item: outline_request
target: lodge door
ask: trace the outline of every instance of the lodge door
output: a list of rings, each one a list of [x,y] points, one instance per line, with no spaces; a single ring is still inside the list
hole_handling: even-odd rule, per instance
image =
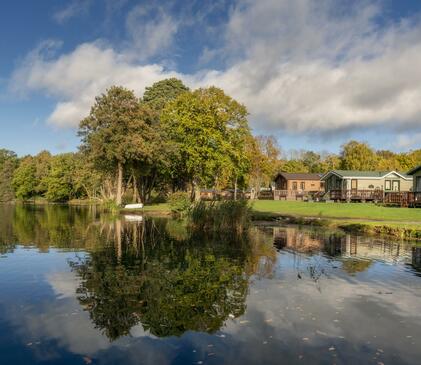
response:
[[[352,179],[351,182],[351,189],[352,193],[356,193],[358,189],[358,180],[356,179]]]

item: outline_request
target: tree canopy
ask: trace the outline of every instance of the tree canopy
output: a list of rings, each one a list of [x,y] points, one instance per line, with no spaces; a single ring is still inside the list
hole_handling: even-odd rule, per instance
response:
[[[191,90],[175,77],[153,83],[139,99],[133,91],[114,85],[96,98],[88,116],[80,122],[78,133],[81,139],[80,152],[54,155],[47,151],[42,151],[36,155],[19,157],[12,151],[0,148],[0,202],[24,199],[44,198],[50,201],[66,201],[70,199],[100,199],[104,201],[112,200],[119,205],[125,202],[140,202],[160,201],[179,191],[190,193],[192,199],[199,196],[198,189],[240,189],[269,187],[278,172],[299,172],[323,173],[333,169],[362,170],[393,170],[405,172],[421,163],[421,149],[398,153],[387,150],[376,151],[366,142],[350,141],[342,146],[338,154],[320,151],[298,150],[283,151],[274,136],[253,136],[248,123],[248,113],[246,107],[218,88],[212,87]]]

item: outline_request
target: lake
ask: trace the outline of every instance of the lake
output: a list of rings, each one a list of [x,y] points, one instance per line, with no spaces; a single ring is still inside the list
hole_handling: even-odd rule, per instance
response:
[[[421,245],[380,238],[353,236],[338,231],[292,227],[254,226],[243,238],[193,236],[177,220],[130,216],[110,217],[93,207],[84,208],[57,206],[0,206],[0,364],[330,364],[421,364]]]

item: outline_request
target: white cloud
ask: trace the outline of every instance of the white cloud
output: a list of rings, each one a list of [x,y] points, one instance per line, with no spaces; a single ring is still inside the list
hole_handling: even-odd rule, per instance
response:
[[[191,75],[168,72],[161,65],[139,63],[168,50],[173,46],[180,24],[163,9],[140,6],[134,7],[127,17],[126,28],[131,41],[124,49],[119,51],[99,43],[82,44],[72,52],[53,58],[45,56],[40,50],[31,53],[24,64],[15,71],[12,82],[17,90],[41,90],[57,99],[57,104],[49,119],[51,123],[61,126],[74,126],[87,114],[95,96],[113,84],[120,84],[135,90],[140,95],[146,86],[164,77],[175,76],[181,78],[192,87],[214,85],[222,87],[231,95],[247,105],[254,127],[263,130],[286,130],[290,132],[331,132],[371,127],[397,129],[403,132],[419,127],[421,118],[421,24],[415,19],[380,25],[377,19],[382,13],[382,8],[358,1],[352,9],[338,8],[338,2],[330,0],[263,0],[259,1],[241,0],[232,8],[220,47],[206,50],[206,60],[212,54],[227,62],[224,70],[203,70]]]
[[[404,149],[413,148],[419,148],[420,143],[421,139],[421,133],[415,133],[410,135],[406,134],[401,134],[397,136],[397,147]]]
[[[178,28],[178,22],[161,7],[154,7],[146,5],[138,5],[131,10],[127,16],[126,25],[127,31],[131,40],[130,44],[130,48],[127,52],[131,54],[136,58],[143,60],[164,52],[173,44],[173,40]]]
[[[74,17],[87,13],[92,2],[92,0],[74,0],[69,2],[66,6],[53,14],[53,18],[57,23],[61,24],[65,22]]]
[[[123,85],[133,90],[139,95],[143,92],[145,87],[163,78],[177,76],[174,72],[167,72],[159,65],[148,65],[142,66],[129,63],[123,55],[117,53],[109,47],[103,47],[99,44],[82,44],[72,52],[51,60],[44,57],[42,51],[33,52],[23,65],[16,71],[12,79],[15,90],[40,90],[59,100],[49,118],[49,122],[60,127],[75,127],[89,112],[90,107],[93,103],[96,96],[114,84]]]

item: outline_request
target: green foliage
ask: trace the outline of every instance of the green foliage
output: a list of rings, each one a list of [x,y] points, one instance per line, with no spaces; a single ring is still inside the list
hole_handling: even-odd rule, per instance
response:
[[[188,211],[191,205],[190,196],[188,193],[184,192],[175,192],[169,196],[168,201],[170,208],[172,213],[180,216],[184,216]]]
[[[151,109],[159,113],[163,110],[167,103],[177,98],[181,94],[190,90],[183,84],[181,80],[174,78],[170,78],[159,81],[155,83],[150,87],[146,87],[143,97],[142,101],[148,105]]]
[[[231,183],[246,173],[248,162],[245,152],[246,140],[250,134],[248,127],[246,108],[225,94],[222,90],[213,87],[206,89],[200,89],[193,92],[185,92],[166,106],[161,115],[161,120],[164,130],[177,151],[174,157],[172,176],[187,180],[196,186],[212,186]]]
[[[119,206],[122,201],[123,168],[135,163],[140,166],[144,163],[148,163],[154,150],[153,143],[158,137],[150,124],[151,112],[145,107],[140,105],[139,101],[135,96],[133,92],[124,88],[113,86],[104,94],[97,98],[89,116],[80,122],[79,135],[83,139],[81,148],[94,162],[96,167],[100,168],[104,171],[111,172],[116,176],[116,202]]]
[[[11,201],[16,195],[19,199],[46,198],[52,201],[64,201],[70,198],[96,200],[114,200],[121,206],[123,194],[127,202],[151,202],[152,196],[167,196],[169,191],[191,191],[191,198],[198,200],[200,188],[229,189],[246,189],[253,188],[258,192],[262,186],[269,187],[278,172],[326,172],[333,169],[372,170],[394,170],[405,172],[421,163],[421,149],[402,153],[395,153],[387,150],[375,151],[366,143],[351,141],[343,145],[340,155],[300,150],[290,151],[290,158],[281,157],[281,150],[274,136],[251,136],[248,124],[246,107],[225,94],[223,90],[213,87],[190,91],[179,79],[171,78],[156,83],[146,89],[142,99],[138,99],[133,92],[122,87],[114,86],[96,98],[89,115],[81,121],[78,134],[81,138],[80,152],[68,156],[63,166],[58,166],[56,160],[48,151],[18,159],[14,152],[0,149],[0,201]]]
[[[35,196],[37,184],[36,177],[36,167],[34,159],[32,156],[27,156],[21,160],[19,167],[15,171],[13,177],[12,184],[14,188],[15,192],[17,198],[25,200],[29,199]]]
[[[74,168],[72,176],[73,187],[73,191],[76,196],[90,199],[91,200],[99,197],[101,189],[102,183],[104,179],[103,173],[97,169],[95,167],[94,163],[90,160],[86,154],[80,153],[76,153],[74,156]]]
[[[351,141],[346,144],[342,146],[341,159],[341,168],[345,170],[353,170],[368,171],[375,170],[377,166],[377,158],[375,153],[368,144],[355,141]]]
[[[95,162],[97,166],[102,166],[105,168],[115,167],[119,162],[124,164],[133,160],[143,160],[148,158],[150,153],[150,147],[148,142],[153,138],[153,131],[148,122],[151,113],[146,109],[140,106],[139,102],[132,91],[119,87],[113,86],[104,94],[96,98],[95,104],[92,108],[89,116],[81,121],[78,133],[82,140],[82,144],[81,149],[89,155]]]
[[[251,208],[246,200],[241,200],[239,201],[224,201],[208,203],[202,201],[197,203],[191,208],[189,216],[189,224],[192,229],[197,232],[208,232],[218,234],[230,233],[231,234],[242,235],[249,227],[251,220]]]
[[[42,151],[34,157],[35,171],[35,178],[36,182],[35,193],[40,196],[45,194],[48,191],[47,180],[48,175],[49,177],[52,160],[52,155],[47,151]]]
[[[273,179],[280,169],[280,157],[281,151],[274,136],[258,136],[256,137],[250,136],[246,148],[246,153],[250,162],[250,169],[248,177],[248,184],[258,190],[262,186],[269,186]]]
[[[12,184],[14,172],[18,165],[18,160],[16,154],[12,151],[1,149],[0,152],[0,202],[9,202],[13,200],[15,196]]]
[[[284,163],[281,168],[283,172],[293,173],[296,172],[300,172],[304,173],[309,172],[309,170],[307,166],[305,165],[303,161],[292,159],[294,160],[289,160]]]
[[[73,182],[72,180],[74,168],[74,155],[71,153],[54,156],[51,165],[51,170],[47,178],[45,178],[47,190],[45,196],[49,201],[56,202],[65,202],[69,200],[73,197]]]

